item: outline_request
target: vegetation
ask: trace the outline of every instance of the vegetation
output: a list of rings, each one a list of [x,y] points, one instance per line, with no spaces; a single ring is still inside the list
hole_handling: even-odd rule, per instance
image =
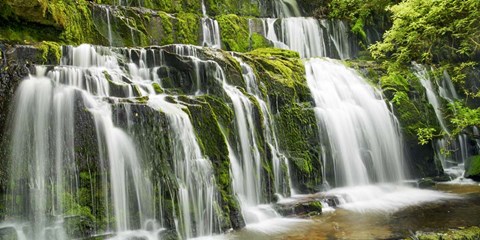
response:
[[[415,237],[410,238],[412,239],[427,240],[455,240],[466,239],[464,240],[476,239],[480,238],[480,228],[475,226],[473,227],[456,229],[452,229],[444,232],[438,233],[425,233],[421,232],[416,234]]]
[[[371,47],[372,53],[376,58],[387,57],[393,61],[400,63],[409,63],[412,61],[416,61],[429,64],[432,63],[438,63],[443,60],[461,61],[476,58],[480,52],[480,26],[478,23],[480,19],[480,2],[475,0],[406,0],[389,8],[390,12],[392,13],[393,25],[385,34],[383,42],[378,43]]]

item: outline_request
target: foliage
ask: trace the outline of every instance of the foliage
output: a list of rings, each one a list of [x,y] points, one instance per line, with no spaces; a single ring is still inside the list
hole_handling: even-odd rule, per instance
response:
[[[445,59],[472,59],[479,54],[480,30],[480,26],[478,23],[480,20],[480,1],[476,0],[406,0],[389,8],[390,11],[393,15],[393,27],[385,33],[383,42],[375,44],[371,48],[374,57],[379,58],[389,57],[393,60],[400,63],[408,63],[411,61],[416,61],[426,63],[438,62]]]
[[[359,0],[331,0],[328,4],[328,17],[332,19],[343,19],[348,20],[352,22],[352,26],[351,31],[358,36],[361,40],[365,41],[367,36],[364,30],[364,26],[371,26],[376,25],[380,23],[388,22],[388,20],[383,18],[387,13],[386,9],[390,6],[396,1],[392,0],[373,0],[369,1]]]
[[[417,133],[419,144],[424,145],[430,142],[433,138],[436,131],[436,129],[434,128],[418,128],[417,131]]]
[[[473,109],[473,108],[466,107],[462,102],[458,101],[457,102],[450,104],[449,107],[453,113],[454,112],[455,112],[454,116],[450,120],[454,127],[452,134],[456,135],[460,133],[464,129],[468,127],[475,126],[480,126],[480,108]]]

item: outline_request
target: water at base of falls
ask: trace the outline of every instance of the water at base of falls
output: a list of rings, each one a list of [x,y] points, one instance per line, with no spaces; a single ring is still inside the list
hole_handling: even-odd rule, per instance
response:
[[[364,213],[370,212],[387,213],[393,213],[410,206],[423,204],[423,203],[456,199],[460,199],[459,195],[450,194],[432,190],[425,190],[407,186],[387,184],[378,184],[374,185],[370,185],[336,188],[328,191],[324,194],[329,198],[333,197],[336,202],[335,204],[340,208],[352,211]]]

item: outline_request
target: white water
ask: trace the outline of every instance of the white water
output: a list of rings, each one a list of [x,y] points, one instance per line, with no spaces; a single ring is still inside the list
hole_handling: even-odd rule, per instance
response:
[[[104,204],[106,221],[114,224],[107,226],[106,234],[113,233],[115,239],[128,239],[132,236],[156,239],[159,233],[164,230],[161,219],[155,219],[155,211],[163,215],[164,210],[159,206],[154,206],[153,184],[143,165],[141,157],[136,151],[137,147],[128,134],[113,123],[111,104],[103,99],[108,96],[111,101],[115,101],[116,97],[127,98],[138,96],[150,96],[149,106],[164,112],[169,122],[175,175],[179,185],[178,195],[179,213],[177,217],[177,230],[182,237],[208,236],[220,231],[218,215],[219,211],[213,209],[217,204],[218,194],[210,161],[202,156],[190,119],[179,104],[174,104],[163,100],[164,96],[156,96],[151,83],[161,83],[161,79],[155,77],[158,64],[163,63],[162,50],[140,49],[137,65],[130,59],[125,59],[121,54],[134,55],[133,51],[119,49],[120,55],[107,48],[82,45],[78,47],[68,47],[61,62],[65,65],[56,67],[45,76],[45,69],[38,67],[38,76],[33,76],[23,82],[18,91],[12,143],[12,169],[27,169],[27,171],[14,171],[11,178],[13,182],[28,182],[30,187],[27,194],[20,186],[12,185],[11,189],[16,194],[27,197],[28,205],[19,205],[12,201],[12,214],[30,214],[27,223],[15,223],[14,226],[26,225],[33,230],[23,233],[26,239],[69,239],[63,227],[66,209],[62,206],[64,194],[70,194],[72,203],[75,204],[78,186],[78,172],[74,147],[74,113],[77,106],[75,101],[83,102],[94,119],[98,144],[102,182],[98,183],[103,190]],[[128,106],[126,106],[128,125],[132,124]],[[147,55],[153,58],[153,62],[147,62]],[[121,66],[118,59],[125,63]]]
[[[273,2],[276,17],[280,18],[293,17],[297,17],[301,16],[301,14],[297,3],[296,0],[278,0]]]
[[[204,3],[204,0],[202,0],[202,14],[203,16],[201,20],[202,30],[202,37],[203,35],[202,46],[221,49],[220,29],[218,23],[215,19],[209,18],[206,12],[206,7]]]
[[[433,145],[435,152],[435,156],[441,163],[445,173],[454,178],[456,182],[460,182],[463,177],[465,171],[464,166],[465,161],[470,157],[467,135],[463,134],[459,134],[456,139],[450,139],[450,131],[445,121],[442,109],[446,107],[445,104],[442,104],[442,100],[452,103],[459,98],[449,76],[448,72],[444,71],[441,77],[431,77],[431,74],[425,66],[413,62],[413,71],[426,91],[428,101],[432,106],[435,112],[438,121],[444,133],[448,135],[443,138],[434,140]],[[432,67],[430,70],[435,71]]]
[[[108,38],[109,44],[111,47],[113,42],[112,33],[110,19],[110,9],[107,7],[105,7],[107,19]]]
[[[276,134],[274,121],[269,107],[270,105],[268,99],[265,101],[257,83],[257,80],[252,68],[247,64],[240,59],[242,58],[235,58],[240,62],[243,78],[246,84],[246,91],[255,98],[259,105],[262,113],[262,125],[264,129],[263,135],[265,136],[265,140],[269,147],[272,158],[272,162],[274,174],[274,184],[275,192],[283,196],[288,196],[292,190],[291,178],[290,177],[288,160],[285,155],[281,153]],[[287,170],[286,174],[282,169],[283,165]]]
[[[450,194],[432,190],[426,190],[398,185],[384,184],[380,184],[378,185],[371,185],[348,187],[336,188],[326,192],[326,196],[334,196],[338,199],[340,208],[362,213],[369,212],[392,213],[403,209],[410,206],[419,205],[429,202],[450,200],[453,199],[460,199],[459,195]]]
[[[320,140],[330,146],[330,154],[325,164],[332,164],[335,175],[334,186],[348,186],[365,185],[378,182],[398,182],[405,179],[403,152],[403,145],[396,119],[388,108],[381,94],[372,87],[354,71],[332,60],[311,59],[305,62],[308,85],[314,98],[316,107],[315,111],[321,131],[327,135]]]
[[[296,17],[289,17],[280,19],[269,18],[263,19],[263,33],[265,37],[273,43],[275,47],[285,49],[293,50],[298,52],[302,58],[321,57],[333,57],[343,59],[353,58],[352,42],[347,25],[341,21],[318,20],[314,18]],[[274,30],[278,23],[279,30]]]
[[[438,120],[441,127],[444,132],[449,133],[449,131],[445,122],[443,114],[441,110],[441,103],[438,96],[435,91],[431,80],[427,70],[424,66],[417,64],[413,64],[414,69],[414,73],[418,78],[423,87],[425,88],[427,96],[428,101],[432,106],[436,115]]]
[[[217,201],[218,197],[215,180],[212,167],[210,161],[203,156],[196,138],[194,129],[189,117],[183,110],[184,106],[167,102],[164,98],[166,96],[151,97],[148,105],[165,113],[171,126],[171,141],[173,144],[173,153],[174,167],[179,186],[179,202],[181,214],[180,219],[181,225],[184,229],[184,238],[191,238],[195,236],[207,236],[211,235],[215,232],[220,232],[219,219],[213,208]]]

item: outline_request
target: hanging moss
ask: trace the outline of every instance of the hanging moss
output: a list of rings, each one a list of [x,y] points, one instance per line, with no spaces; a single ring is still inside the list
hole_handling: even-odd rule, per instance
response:
[[[40,50],[42,53],[43,64],[58,64],[60,63],[61,55],[61,46],[57,43],[53,42],[43,41],[37,46]]]

